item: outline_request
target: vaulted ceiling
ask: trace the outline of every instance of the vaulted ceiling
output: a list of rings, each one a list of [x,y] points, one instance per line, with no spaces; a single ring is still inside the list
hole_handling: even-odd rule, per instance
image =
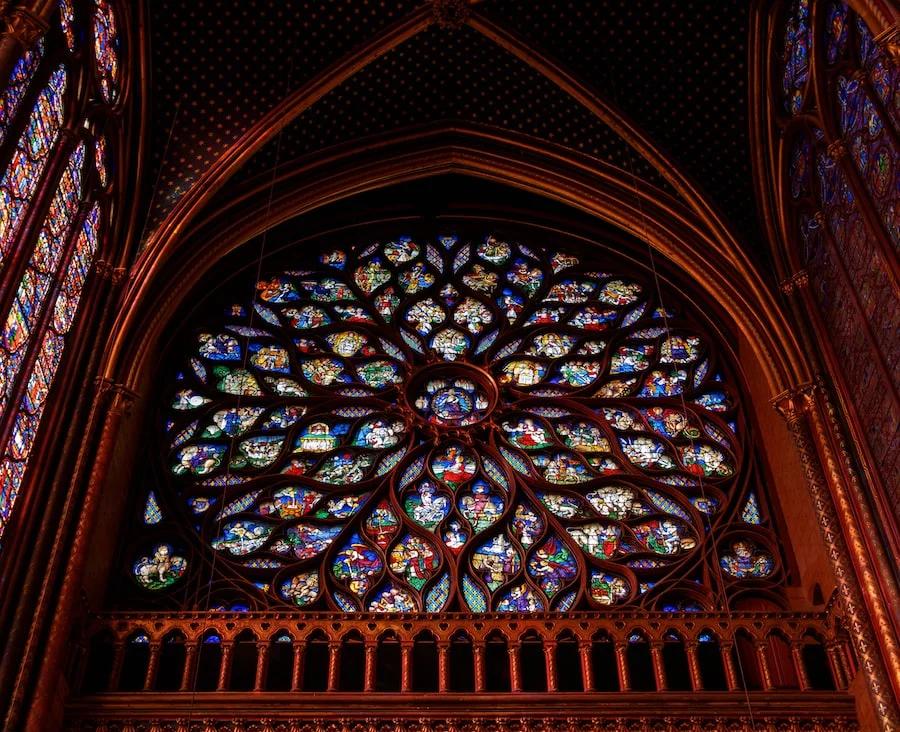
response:
[[[747,73],[750,3],[715,0],[573,0],[487,0],[472,3],[471,11],[521,38],[536,53],[551,60],[639,126],[709,194],[753,252],[764,258],[751,174]],[[145,170],[146,233],[152,233],[190,186],[265,113],[355,49],[424,5],[414,0],[244,0],[239,4],[228,0],[151,0],[147,5],[150,46],[150,141]],[[602,121],[564,89],[477,30],[467,26],[450,30],[433,24],[367,64],[293,120],[281,135],[263,146],[226,186],[235,189],[272,168],[335,145],[428,123],[454,121],[526,135],[612,165],[666,191],[667,185],[659,174]]]

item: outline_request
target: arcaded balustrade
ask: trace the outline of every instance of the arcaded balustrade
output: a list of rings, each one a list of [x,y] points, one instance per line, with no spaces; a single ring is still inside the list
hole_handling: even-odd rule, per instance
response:
[[[705,614],[701,616],[654,614],[625,616],[578,614],[540,617],[444,615],[440,619],[372,616],[217,613],[180,615],[115,614],[98,617],[88,633],[89,647],[75,683],[81,693],[177,691],[234,691],[474,693],[761,691],[845,690],[856,672],[851,650],[830,619],[820,615]]]

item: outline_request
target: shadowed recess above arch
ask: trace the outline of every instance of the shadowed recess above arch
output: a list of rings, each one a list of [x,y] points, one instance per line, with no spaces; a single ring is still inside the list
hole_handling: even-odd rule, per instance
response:
[[[580,81],[597,90],[653,136],[701,184],[749,243],[759,240],[748,151],[746,71],[748,12],[741,4],[695,0],[674,10],[658,0],[636,0],[625,5],[609,0],[545,5],[534,0],[486,0],[472,9],[523,36],[533,51],[559,60]],[[162,0],[148,3],[152,56],[152,146],[143,205],[148,217],[146,235],[150,235],[202,173],[277,102],[423,4],[404,1],[316,2],[251,0],[237,9],[220,0],[198,0],[189,7]],[[347,141],[439,120],[459,120],[532,136],[613,164],[656,186],[660,178],[580,104],[546,78],[471,28],[455,31],[430,28],[366,66],[288,126],[280,160],[285,161]],[[276,143],[269,142],[238,175],[235,184],[271,168]]]
[[[634,173],[641,180],[675,195],[655,169],[604,123],[546,77],[467,25],[453,32],[433,26],[380,57],[306,111],[285,129],[281,141],[273,139],[232,179],[235,184],[272,169],[280,144],[280,164],[336,144],[441,120],[454,120],[526,135],[591,156],[617,168]]]

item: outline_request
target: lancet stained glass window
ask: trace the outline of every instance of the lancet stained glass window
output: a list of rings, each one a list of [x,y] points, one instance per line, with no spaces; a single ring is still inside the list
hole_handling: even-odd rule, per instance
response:
[[[25,53],[16,64],[6,87],[0,97],[0,145],[4,142],[8,128],[13,121],[43,56],[43,42],[41,38],[34,48]]]
[[[108,102],[114,102],[117,96],[120,71],[119,44],[119,39],[116,28],[117,22],[112,6],[107,0],[94,0],[94,19],[93,23],[94,45],[94,52],[97,65],[100,85],[104,99]]]
[[[24,222],[27,209],[37,187],[63,120],[63,100],[67,83],[67,70],[61,65],[51,76],[47,85],[38,97],[25,128],[10,161],[0,181],[0,267],[5,263],[14,239]]]
[[[74,247],[64,269],[65,274],[55,300],[49,304],[52,314],[49,326],[44,334],[15,419],[11,438],[0,463],[0,536],[6,527],[23,479],[46,403],[46,399],[58,369],[65,345],[67,334],[74,320],[87,276],[97,250],[101,215],[100,203],[96,203],[91,209],[78,232]]]
[[[215,558],[219,574],[254,604],[371,612],[469,611],[530,612],[628,605],[655,607],[660,597],[686,596],[712,607],[708,573],[721,571],[731,589],[777,581],[782,567],[769,532],[746,522],[729,526],[754,491],[737,390],[728,382],[710,342],[685,313],[657,300],[655,288],[639,278],[599,270],[601,262],[561,249],[543,249],[491,236],[472,239],[447,235],[431,240],[405,237],[321,253],[318,268],[275,272],[258,283],[254,302],[229,305],[222,319],[201,326],[165,403],[165,458],[153,493],[166,519],[146,527],[130,568],[136,586],[153,595],[176,589],[195,561],[179,531],[195,532]],[[719,546],[720,567],[711,567],[710,540]]]
[[[826,94],[806,118],[785,123],[784,138],[788,147],[789,200],[798,224],[799,266],[809,271],[811,291],[818,304],[818,316],[861,423],[885,487],[896,503],[900,464],[895,460],[900,439],[900,407],[896,388],[900,381],[900,336],[895,325],[900,315],[899,283],[889,263],[900,247],[900,119],[900,74],[874,42],[871,31],[844,1],[834,0],[812,7],[812,27],[821,29],[823,57],[816,56],[815,75]],[[840,137],[830,137],[828,131],[833,129]],[[815,124],[811,119],[815,114],[822,118]]]

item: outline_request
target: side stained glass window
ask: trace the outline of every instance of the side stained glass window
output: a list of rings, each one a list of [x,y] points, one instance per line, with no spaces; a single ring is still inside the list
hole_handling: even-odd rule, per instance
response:
[[[74,51],[76,43],[75,12],[73,0],[60,0],[59,6],[60,8],[60,23],[69,51]]]
[[[786,25],[783,49],[784,66],[783,77],[783,90],[785,109],[796,115],[803,105],[809,75],[811,35],[809,0],[793,0],[791,12]]]
[[[94,18],[93,22],[94,44],[94,52],[97,65],[100,84],[105,101],[109,103],[115,101],[117,95],[120,70],[119,45],[119,39],[116,28],[116,20],[114,12],[108,0],[94,0]]]
[[[864,430],[872,457],[893,505],[900,501],[900,463],[896,459],[900,438],[900,333],[895,325],[900,319],[900,282],[890,263],[900,248],[900,72],[885,56],[862,19],[843,0],[834,0],[811,7],[811,27],[821,29],[823,54],[816,57],[815,79],[824,93],[805,119],[783,120],[789,170],[789,199],[798,227],[798,266],[808,270],[810,291],[818,305],[818,323],[825,335],[835,368]],[[785,76],[791,76],[789,60],[785,60]]]
[[[4,265],[13,242],[25,219],[25,213],[39,183],[51,150],[57,138],[63,119],[63,100],[67,83],[67,70],[61,65],[51,76],[47,85],[38,97],[25,128],[0,183],[0,266]]]
[[[227,306],[224,318],[202,324],[166,401],[162,477],[151,489],[166,520],[143,527],[144,541],[130,560],[137,591],[160,593],[175,585],[196,563],[172,529],[196,533],[217,557],[216,570],[241,593],[240,603],[360,612],[538,612],[626,605],[656,608],[662,600],[715,607],[708,572],[723,573],[729,591],[776,586],[782,572],[778,550],[756,523],[729,523],[759,491],[745,447],[738,391],[727,380],[711,343],[686,313],[656,301],[655,289],[639,279],[600,269],[597,258],[490,237],[472,240],[447,235],[430,242],[407,237],[322,253],[317,269],[276,272],[257,283],[255,302]]]
[[[66,248],[66,242],[82,196],[82,182],[84,171],[85,143],[81,142],[74,150],[63,174],[31,256],[18,288],[10,311],[0,333],[0,368],[3,378],[0,388],[0,418],[5,414],[12,391],[15,387],[30,343],[50,290],[56,279]]]
[[[40,39],[34,48],[29,51],[19,60],[14,68],[6,88],[0,96],[0,146],[5,141],[7,130],[12,122],[30,85],[32,78],[38,67],[43,56],[44,40]]]
[[[65,274],[55,301],[50,304],[52,314],[50,324],[43,337],[14,422],[11,438],[0,463],[0,537],[6,527],[27,467],[50,388],[59,366],[66,342],[66,336],[74,320],[87,276],[93,262],[98,244],[101,215],[100,204],[94,204],[81,227],[69,259],[65,266]]]

